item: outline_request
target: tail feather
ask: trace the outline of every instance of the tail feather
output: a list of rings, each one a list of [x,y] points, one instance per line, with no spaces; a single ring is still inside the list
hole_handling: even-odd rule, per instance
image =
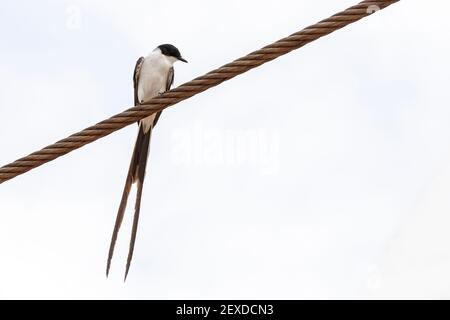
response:
[[[136,237],[139,218],[140,212],[140,207],[144,180],[147,162],[149,151],[149,146],[153,127],[150,127],[150,130],[146,133],[144,138],[142,151],[140,154],[139,161],[136,172],[137,178],[137,192],[135,206],[135,214],[134,214],[132,230],[129,247],[129,251],[127,259],[126,269],[124,278],[124,282],[126,280],[129,270],[133,254]]]
[[[134,249],[140,210],[140,205],[147,161],[148,157],[151,134],[153,126],[145,133],[143,126],[140,124],[138,134],[132,156],[120,204],[118,211],[110,245],[107,263],[106,275],[108,276],[116,242],[119,230],[122,223],[125,211],[130,190],[133,183],[136,182],[138,187],[135,206],[135,212],[128,256],[125,276],[125,280],[128,273]]]
[[[127,201],[132,184],[132,176],[128,173],[121,200],[120,204],[116,218],[115,224],[111,240],[110,245],[107,263],[106,276],[108,277],[111,264],[112,256],[113,258],[114,249],[117,238],[118,233],[123,220],[125,209],[126,209]]]
[[[143,183],[139,182],[138,182],[136,203],[135,206],[135,214],[133,219],[133,223],[131,236],[129,246],[129,250],[127,260],[126,268],[125,272],[124,281],[126,280],[130,267],[131,262],[134,250],[134,248],[136,237],[139,218],[140,212],[140,205],[142,193],[143,185]]]

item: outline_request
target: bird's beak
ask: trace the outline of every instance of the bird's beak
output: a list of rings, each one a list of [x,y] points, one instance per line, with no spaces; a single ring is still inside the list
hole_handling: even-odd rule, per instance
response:
[[[187,63],[189,62],[182,57],[180,57],[177,59],[183,62]]]

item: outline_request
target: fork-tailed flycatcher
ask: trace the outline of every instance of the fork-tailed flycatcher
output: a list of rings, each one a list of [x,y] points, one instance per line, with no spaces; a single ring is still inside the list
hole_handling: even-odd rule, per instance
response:
[[[137,192],[135,206],[135,212],[133,222],[125,275],[125,281],[128,273],[133,254],[136,237],[144,179],[149,151],[149,147],[152,131],[158,120],[161,114],[161,110],[139,121],[139,129],[132,156],[124,188],[122,197],[118,211],[112,236],[110,246],[107,263],[106,275],[108,276],[116,240],[125,212],[128,197],[132,184],[137,183]],[[168,44],[163,44],[154,49],[150,54],[145,57],[140,57],[137,61],[135,68],[133,77],[134,91],[134,103],[137,105],[146,102],[152,98],[170,89],[174,79],[174,71],[173,64],[177,61],[188,62],[181,55],[179,51],[175,46]]]

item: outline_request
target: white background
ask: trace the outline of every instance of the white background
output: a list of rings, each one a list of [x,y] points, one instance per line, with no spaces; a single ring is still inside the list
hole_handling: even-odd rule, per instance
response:
[[[448,11],[449,2],[408,0],[402,2],[290,54],[164,111],[154,133],[135,253],[128,280],[122,283],[130,229],[129,219],[121,230],[109,280],[105,276],[106,254],[137,128],[135,124],[0,186],[0,298],[268,298],[450,298],[450,140]],[[0,16],[0,162],[1,166],[131,106],[132,100],[132,73],[136,59],[163,42],[176,45],[190,64],[176,64],[175,86],[355,4],[356,0],[276,1],[73,1],[3,1]]]

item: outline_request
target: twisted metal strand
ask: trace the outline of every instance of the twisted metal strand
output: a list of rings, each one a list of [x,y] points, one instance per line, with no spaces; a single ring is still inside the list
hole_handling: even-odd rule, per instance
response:
[[[262,48],[184,84],[159,96],[154,98],[140,106],[133,107],[96,124],[31,154],[15,161],[0,168],[0,184],[17,176],[81,147],[148,116],[213,87],[225,81],[301,47],[311,42],[342,28],[392,4],[400,0],[366,0],[345,10],[289,36]]]

